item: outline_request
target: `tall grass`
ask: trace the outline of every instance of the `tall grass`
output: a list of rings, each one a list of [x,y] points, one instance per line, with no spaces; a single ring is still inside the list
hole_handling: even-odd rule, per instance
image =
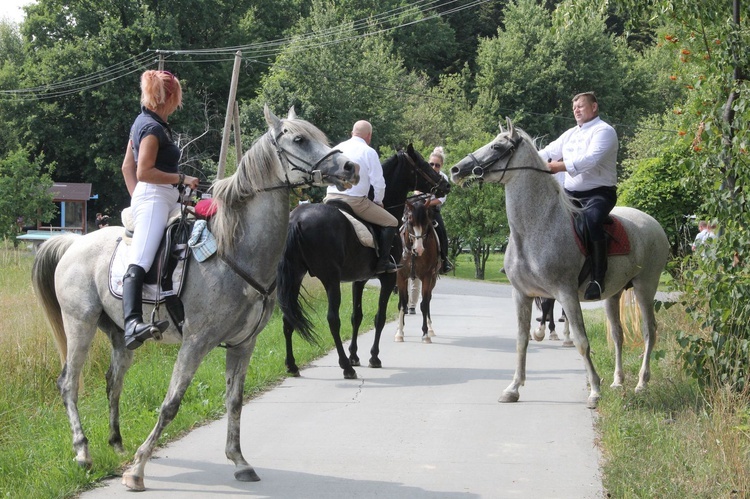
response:
[[[97,335],[84,370],[84,389],[79,398],[79,409],[95,466],[89,471],[81,469],[74,463],[69,423],[55,384],[61,368],[58,354],[42,312],[35,299],[30,279],[33,256],[29,251],[17,251],[7,244],[0,247],[0,352],[4,353],[0,366],[0,460],[0,497],[25,498],[50,498],[69,497],[92,486],[97,481],[120,471],[152,429],[168,385],[178,346],[147,343],[135,353],[136,360],[126,377],[121,406],[121,427],[126,453],[118,456],[108,445],[108,409],[104,376],[109,365],[109,343],[103,334]],[[164,433],[161,443],[177,438],[194,427],[224,414],[224,349],[215,349],[204,360],[185,396],[177,416]],[[248,372],[245,391],[248,398],[272,387],[286,376],[284,363],[285,351],[280,314],[276,309],[269,323],[260,335]],[[317,281],[311,280],[308,285],[315,327],[319,337],[319,345],[309,345],[295,336],[295,356],[299,365],[304,366],[329,351],[333,346],[325,317],[326,300]],[[368,318],[374,317],[379,289],[366,288],[363,299],[364,317],[362,332],[373,327]],[[350,286],[343,285],[341,316],[351,315]],[[351,338],[351,329],[347,321],[342,321],[342,337]],[[391,314],[395,313],[395,301],[388,307]]]
[[[607,389],[614,372],[614,356],[606,342],[603,312],[587,317],[587,331],[591,339],[597,368],[603,379],[603,395],[599,408],[598,426],[604,461],[602,468],[604,486],[611,498],[658,498],[685,497],[716,498],[750,498],[750,400],[747,394],[739,394],[720,389],[704,391],[683,371],[678,355],[679,349],[674,332],[679,329],[695,328],[682,307],[674,306],[658,313],[659,337],[652,363],[652,375],[647,393],[637,395],[633,392],[641,362],[642,346],[627,345],[623,360],[626,373],[626,390]]]

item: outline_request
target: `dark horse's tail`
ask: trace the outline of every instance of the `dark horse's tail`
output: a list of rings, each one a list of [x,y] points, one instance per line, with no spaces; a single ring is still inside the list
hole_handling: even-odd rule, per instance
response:
[[[302,254],[304,243],[299,225],[295,223],[289,224],[286,246],[277,269],[277,299],[279,307],[282,312],[284,320],[288,323],[309,343],[316,343],[317,339],[310,318],[301,305],[300,301],[305,299],[301,295],[302,279],[307,271]]]
[[[37,252],[32,269],[32,282],[35,293],[51,326],[53,335],[60,355],[62,364],[65,365],[67,353],[67,338],[65,333],[60,305],[55,290],[55,271],[60,260],[69,247],[79,236],[70,234],[56,236],[43,243]]]

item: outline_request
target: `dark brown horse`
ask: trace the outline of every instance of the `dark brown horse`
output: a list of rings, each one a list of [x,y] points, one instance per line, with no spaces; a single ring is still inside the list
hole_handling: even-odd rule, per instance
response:
[[[422,343],[431,343],[431,337],[435,336],[430,315],[430,305],[432,293],[436,283],[439,269],[441,264],[438,239],[433,223],[432,211],[425,206],[425,195],[420,195],[415,197],[413,201],[407,201],[404,213],[404,223],[400,232],[404,249],[401,262],[402,266],[397,275],[397,283],[399,294],[399,319],[394,341],[399,342],[404,342],[404,320],[407,312],[409,293],[409,279],[418,279],[421,283],[421,298],[420,309],[422,313]]]

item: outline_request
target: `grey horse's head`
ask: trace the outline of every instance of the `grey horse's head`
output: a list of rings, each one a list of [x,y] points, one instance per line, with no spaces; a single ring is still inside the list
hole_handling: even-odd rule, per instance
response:
[[[506,172],[515,169],[510,167],[511,162],[519,158],[514,158],[526,138],[532,144],[528,151],[524,151],[524,156],[533,152],[532,164],[538,163],[539,159],[533,144],[526,134],[514,127],[511,119],[507,118],[507,131],[500,124],[500,133],[489,143],[468,155],[451,168],[451,177],[453,182],[462,183],[468,179],[491,182],[507,182]]]
[[[341,151],[330,148],[327,138],[318,128],[306,121],[298,118],[292,106],[286,119],[280,119],[265,105],[264,115],[269,128],[268,133],[285,170],[284,177],[291,186],[334,185],[340,190],[348,189],[359,181],[359,166],[344,156]]]

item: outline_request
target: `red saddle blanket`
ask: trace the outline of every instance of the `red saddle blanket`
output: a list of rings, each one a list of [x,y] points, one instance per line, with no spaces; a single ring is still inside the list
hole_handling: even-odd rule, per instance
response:
[[[628,236],[620,220],[615,216],[610,216],[612,223],[608,223],[604,224],[604,229],[607,234],[608,243],[607,248],[607,253],[609,256],[618,255],[626,255],[630,253],[630,245]],[[589,255],[579,234],[575,229],[575,221],[574,224],[574,232],[577,245],[582,254]]]

